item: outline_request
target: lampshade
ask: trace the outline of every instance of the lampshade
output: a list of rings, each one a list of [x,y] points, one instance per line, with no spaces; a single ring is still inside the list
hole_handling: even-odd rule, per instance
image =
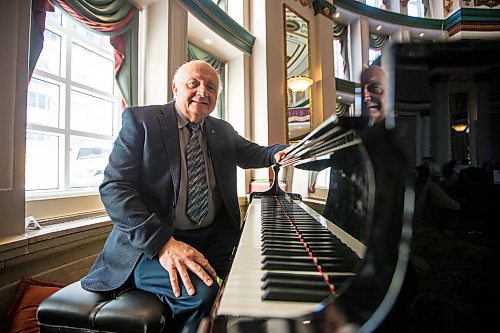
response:
[[[294,92],[304,91],[312,85],[313,81],[311,78],[302,76],[297,76],[290,78],[287,82],[288,88],[289,88]]]
[[[453,130],[455,130],[457,132],[462,132],[466,130],[468,126],[468,124],[464,123],[459,123],[461,124],[456,124],[452,125]]]

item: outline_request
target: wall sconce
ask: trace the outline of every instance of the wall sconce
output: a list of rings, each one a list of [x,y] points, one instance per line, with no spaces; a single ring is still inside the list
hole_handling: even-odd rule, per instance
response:
[[[295,76],[287,80],[287,84],[289,89],[290,89],[294,92],[298,92],[303,91],[310,87],[313,83],[313,81],[311,78],[302,76]]]
[[[468,126],[468,124],[466,123],[458,123],[460,124],[456,124],[452,125],[452,129],[457,132],[462,132],[466,130]]]

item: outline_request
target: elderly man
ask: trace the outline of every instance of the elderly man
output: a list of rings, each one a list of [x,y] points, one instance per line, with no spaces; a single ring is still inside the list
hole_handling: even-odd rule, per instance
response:
[[[363,71],[361,75],[362,100],[362,112],[363,116],[369,117],[372,123],[381,122],[386,117],[386,98],[385,94],[386,90],[386,75],[383,69],[377,65],[372,65]]]
[[[284,155],[284,145],[260,146],[239,136],[228,122],[209,116],[215,107],[221,83],[217,72],[205,61],[192,61],[181,66],[174,75],[172,86],[175,100],[165,105],[126,108],[123,114],[123,125],[112,151],[100,190],[101,198],[114,225],[102,251],[88,275],[81,280],[83,288],[93,291],[113,291],[133,281],[138,288],[154,293],[172,308],[172,318],[168,323],[168,332],[178,332],[183,329],[194,333],[200,321],[210,310],[218,290],[217,276],[224,277],[229,269],[230,257],[240,235],[240,217],[236,188],[236,166],[247,168],[269,167]]]

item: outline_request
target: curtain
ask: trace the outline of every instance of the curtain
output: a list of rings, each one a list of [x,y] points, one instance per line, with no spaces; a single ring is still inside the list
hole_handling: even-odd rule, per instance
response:
[[[378,51],[382,49],[383,46],[388,39],[388,36],[370,33],[369,36],[369,44],[370,48],[371,48]]]
[[[344,103],[340,102],[336,102],[336,115],[340,117],[345,116],[349,116],[350,106],[349,104]]]
[[[430,5],[429,0],[422,0],[422,1],[424,8],[424,17],[429,18],[431,18],[432,14],[430,9]]]
[[[122,95],[122,106],[137,104],[138,94],[138,13],[137,9],[125,0],[50,0],[51,4],[46,0],[34,0],[34,5],[42,2],[47,6],[55,5],[63,12],[69,15],[85,27],[94,31],[94,32],[110,36],[110,42],[114,49],[115,67],[115,76]],[[42,41],[41,45],[43,45],[43,29],[33,29],[32,38],[35,45],[39,39],[39,30],[42,34]],[[30,66],[32,62],[36,64],[39,54],[30,52]],[[43,21],[42,28],[44,25],[45,13],[43,13]]]
[[[344,74],[346,79],[350,81],[350,71],[348,55],[348,48],[349,50],[348,41],[348,26],[340,24],[334,21],[333,26],[333,33],[335,39],[339,40],[341,47],[341,55],[343,59]]]
[[[29,53],[29,78],[31,78],[38,59],[41,53],[43,46],[44,37],[45,23],[46,12],[53,12],[54,8],[52,4],[46,0],[33,0],[30,21],[30,30]]]
[[[217,59],[210,54],[188,42],[188,61],[197,60],[202,60],[210,64],[218,73],[221,79],[221,84],[225,83],[225,63]],[[216,116],[222,119],[223,115],[223,111],[225,108],[225,90],[223,86],[221,93],[217,101],[216,110]]]

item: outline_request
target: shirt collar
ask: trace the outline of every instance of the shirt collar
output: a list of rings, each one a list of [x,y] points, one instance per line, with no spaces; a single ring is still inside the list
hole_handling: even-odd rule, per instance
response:
[[[177,115],[177,124],[179,129],[186,127],[189,122],[189,121],[182,113],[174,103],[174,105]],[[204,124],[204,119],[202,119],[202,121],[198,124],[200,124],[200,128],[203,134],[204,132],[203,126]]]

